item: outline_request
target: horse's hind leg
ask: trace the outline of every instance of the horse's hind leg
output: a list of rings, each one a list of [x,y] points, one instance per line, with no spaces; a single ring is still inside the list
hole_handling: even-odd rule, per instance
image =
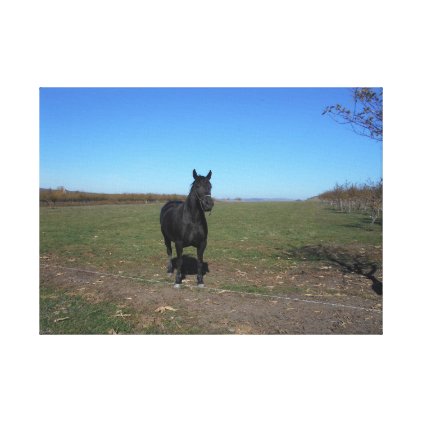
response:
[[[170,276],[173,272],[172,259],[172,252],[171,241],[165,235],[164,238],[165,244],[166,246],[168,259],[167,272]]]
[[[181,242],[175,242],[176,249],[177,255],[177,268],[176,279],[174,287],[178,288],[179,287],[181,286],[182,279],[182,275],[181,270],[183,259],[182,252],[183,254],[183,243]]]

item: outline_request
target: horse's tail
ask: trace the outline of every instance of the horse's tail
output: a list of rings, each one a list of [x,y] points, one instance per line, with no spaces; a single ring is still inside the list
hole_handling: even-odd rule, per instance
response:
[[[165,214],[168,210],[176,207],[184,203],[181,201],[169,201],[161,208],[160,215],[160,223],[162,226],[164,216]]]
[[[164,213],[165,213],[166,207],[169,204],[167,203],[161,208],[160,215],[160,225],[162,225]]]

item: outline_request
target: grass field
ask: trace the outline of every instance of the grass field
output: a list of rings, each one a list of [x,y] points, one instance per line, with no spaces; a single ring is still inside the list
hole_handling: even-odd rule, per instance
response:
[[[375,292],[363,284],[356,288],[340,287],[329,282],[328,271],[336,271],[345,281],[349,277],[372,281],[374,286],[382,280],[382,227],[379,223],[371,227],[369,218],[363,215],[341,213],[325,208],[318,202],[280,202],[276,203],[217,203],[211,215],[207,217],[209,228],[208,246],[204,258],[209,271],[205,276],[206,285],[231,291],[322,296],[350,294],[370,298]],[[109,205],[78,207],[40,208],[40,246],[41,262],[54,262],[67,267],[88,269],[117,275],[138,277],[150,280],[166,280],[166,252],[159,225],[160,204],[138,205]],[[41,332],[54,332],[47,310],[56,309],[63,297],[55,295],[50,286],[43,290],[41,296]],[[189,255],[196,258],[196,249],[186,247],[184,251],[186,276],[185,284],[194,284],[195,277],[189,269]],[[82,311],[85,307],[89,308],[95,305],[72,295],[71,307]],[[107,303],[107,316],[116,311],[111,303]],[[130,324],[118,328],[123,332],[131,332]],[[93,313],[99,315],[102,309],[94,309]],[[77,328],[73,327],[68,331],[77,332]],[[103,326],[94,322],[93,326]]]

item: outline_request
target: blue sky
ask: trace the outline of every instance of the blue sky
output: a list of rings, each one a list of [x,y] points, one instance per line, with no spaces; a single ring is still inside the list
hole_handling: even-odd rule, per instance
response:
[[[306,199],[332,187],[335,183],[375,181],[382,177],[382,144],[359,135],[321,114],[325,106],[339,103],[346,105],[351,103],[351,90],[346,88],[235,88],[231,89],[165,88],[40,88],[40,187],[49,188],[64,186],[69,190],[109,193],[188,193],[194,167],[200,175],[212,170],[213,196],[219,198],[252,197]]]

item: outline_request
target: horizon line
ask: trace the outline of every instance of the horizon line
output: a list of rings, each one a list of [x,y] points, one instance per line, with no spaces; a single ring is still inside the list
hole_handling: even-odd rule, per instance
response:
[[[174,192],[170,193],[144,192],[117,192],[119,193],[96,192],[81,190],[68,190],[63,186],[59,186],[56,188],[51,188],[39,187],[40,190],[47,190],[59,191],[64,189],[65,192],[74,193],[76,192],[81,193],[91,194],[112,195],[156,195],[158,196],[163,195],[167,195],[188,196],[188,194],[184,193],[183,194]],[[244,196],[246,197],[236,196],[235,197],[225,196],[219,197],[215,196],[214,198],[220,201],[230,201],[235,202],[240,200],[246,202],[271,202],[269,201],[279,202],[300,201],[305,199],[295,198],[273,197],[266,197]],[[309,199],[319,195],[313,195],[306,199]]]

